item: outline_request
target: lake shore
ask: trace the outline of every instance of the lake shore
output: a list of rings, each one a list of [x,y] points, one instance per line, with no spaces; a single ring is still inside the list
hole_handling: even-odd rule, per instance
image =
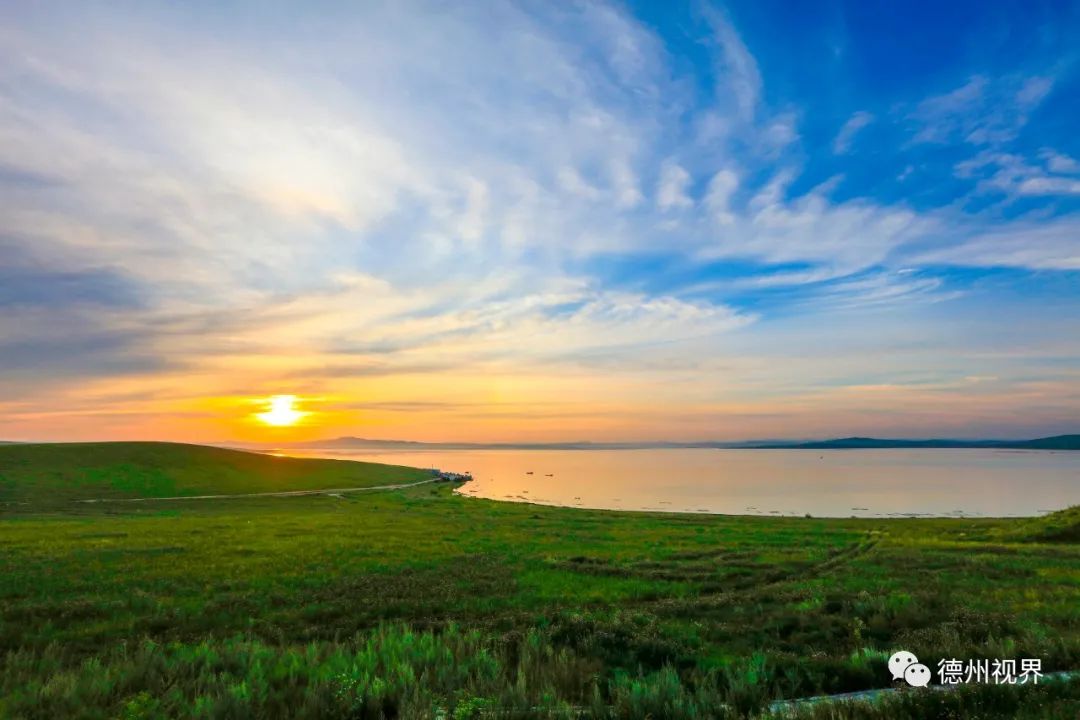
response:
[[[748,450],[680,449],[562,450],[428,450],[423,452],[310,450],[295,451],[298,456],[350,459],[470,472],[474,479],[459,491],[466,496],[543,505],[629,511],[794,517],[832,517],[836,518],[1035,517],[1080,503],[1080,453],[983,449],[938,449]]]

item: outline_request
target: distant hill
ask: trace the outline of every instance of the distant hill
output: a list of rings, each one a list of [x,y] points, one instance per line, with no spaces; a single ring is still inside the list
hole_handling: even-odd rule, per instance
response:
[[[1080,450],[1080,435],[1062,435],[1052,437],[1036,439],[1021,444],[1021,448],[1032,449],[1043,449]]]
[[[906,440],[857,437],[802,443],[785,443],[757,446],[778,449],[878,449],[901,448],[952,448],[956,449],[973,448],[1049,450],[1080,450],[1080,433],[1028,440],[975,440],[971,441],[943,439]]]
[[[423,450],[428,449],[461,450],[510,449],[545,450],[586,450],[692,448],[738,449],[877,449],[900,448],[978,448],[1049,450],[1080,450],[1080,433],[1028,440],[881,439],[877,438],[857,437],[805,442],[798,441],[768,440],[736,442],[712,441],[688,442],[599,442],[579,441],[544,443],[458,443],[450,442],[434,443],[398,440],[379,440],[345,436],[332,439],[285,444],[274,446],[284,449],[359,450]]]
[[[427,471],[399,466],[336,460],[287,458],[215,447],[161,442],[105,442],[101,443],[9,444],[0,446],[0,504],[54,504],[80,499],[183,496],[205,494],[236,494],[359,487],[413,482],[431,477]]]
[[[346,436],[332,439],[280,444],[273,446],[284,449],[309,449],[332,450],[364,449],[373,450],[383,449],[408,450],[440,449],[449,450],[516,449],[545,450],[575,450],[665,448],[731,448],[740,447],[742,443],[726,442],[603,442],[579,441],[541,443],[484,443],[462,442],[426,442],[395,440],[379,440]]]

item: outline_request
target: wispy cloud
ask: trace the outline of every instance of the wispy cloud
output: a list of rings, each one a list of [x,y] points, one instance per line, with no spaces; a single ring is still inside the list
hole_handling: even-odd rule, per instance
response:
[[[1036,221],[1018,222],[1005,227],[976,234],[955,245],[927,251],[916,257],[918,261],[925,264],[947,264],[959,266],[992,267],[1013,267],[1052,270],[1080,270],[1080,243],[1076,242],[1080,234],[1080,223],[1074,219],[1065,219],[1050,223],[1041,223]]]
[[[757,62],[746,46],[724,11],[716,7],[706,6],[703,12],[713,32],[713,38],[719,51],[715,59],[719,81],[715,92],[718,99],[727,96],[732,97],[736,116],[744,121],[752,119],[758,108],[763,83]]]
[[[1076,178],[1077,172],[1070,164],[1071,158],[1051,151],[1039,153],[1045,160],[1045,164],[1030,161],[1019,155],[1001,152],[984,151],[975,156],[960,162],[955,167],[957,176],[963,178],[978,178],[977,190],[988,192],[999,192],[1010,196],[1025,195],[1067,195],[1080,193],[1080,178]]]
[[[964,84],[949,92],[928,98],[919,103],[909,117],[918,127],[915,142],[945,143],[959,141],[975,145],[992,145],[1014,139],[1028,121],[1030,114],[1052,91],[1054,78],[1041,76],[1029,77],[1010,76],[992,79],[984,75],[975,75]]]
[[[657,192],[657,205],[662,210],[669,210],[675,208],[686,208],[693,205],[693,200],[686,194],[691,178],[687,171],[676,163],[669,161],[662,166]]]
[[[854,139],[858,132],[872,122],[874,118],[872,114],[864,111],[860,111],[853,114],[843,125],[837,135],[833,143],[833,153],[841,155],[850,151]]]

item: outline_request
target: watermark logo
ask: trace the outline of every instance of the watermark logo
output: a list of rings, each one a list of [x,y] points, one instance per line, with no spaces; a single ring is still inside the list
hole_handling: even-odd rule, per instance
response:
[[[1024,658],[1019,661],[1019,668],[1015,659],[971,660],[963,661],[953,658],[940,660],[938,664],[938,672],[941,684],[951,685],[975,683],[992,684],[1037,684],[1042,676],[1042,660],[1037,658]]]
[[[1014,659],[984,659],[964,661],[954,658],[940,660],[937,664],[938,684],[943,685],[976,684],[1037,684],[1043,675],[1041,658],[1023,658],[1018,662]],[[912,687],[927,687],[932,679],[932,672],[928,666],[920,663],[913,653],[899,650],[888,659],[888,667],[894,681],[903,680]]]
[[[904,679],[911,687],[925,687],[930,684],[931,676],[930,668],[923,664],[916,663],[908,666],[904,673]]]
[[[891,656],[888,662],[888,666],[892,674],[892,679],[895,680],[905,679],[905,672],[909,666],[918,664],[918,659],[913,653],[905,651],[898,651]]]

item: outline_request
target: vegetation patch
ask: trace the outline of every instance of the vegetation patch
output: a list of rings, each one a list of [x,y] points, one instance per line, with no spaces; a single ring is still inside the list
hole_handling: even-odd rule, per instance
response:
[[[141,503],[115,507],[73,502],[80,494],[123,485],[108,481],[111,446],[91,451],[101,464],[91,488],[50,478],[59,459],[12,466],[0,447],[0,473],[25,505],[5,506],[0,521],[0,718],[221,717],[463,718],[474,717],[698,718],[759,716],[778,700],[890,687],[887,657],[897,649],[910,650],[933,667],[938,659],[1041,658],[1046,673],[1080,668],[1080,563],[1068,531],[1075,511],[1034,519],[835,520],[619,513],[529,506],[456,497],[445,484],[355,495],[349,502],[319,496]],[[1073,683],[1057,687],[914,694],[871,704],[786,708],[802,717],[1076,717],[1079,706]],[[179,486],[203,494],[215,487],[166,468],[194,468],[232,453],[170,445],[142,475],[168,471]],[[276,460],[239,453],[251,466],[232,465],[233,485],[255,491],[327,481],[327,476],[264,475]],[[401,468],[350,470],[381,485]],[[123,453],[113,472],[131,475],[132,455]]]

